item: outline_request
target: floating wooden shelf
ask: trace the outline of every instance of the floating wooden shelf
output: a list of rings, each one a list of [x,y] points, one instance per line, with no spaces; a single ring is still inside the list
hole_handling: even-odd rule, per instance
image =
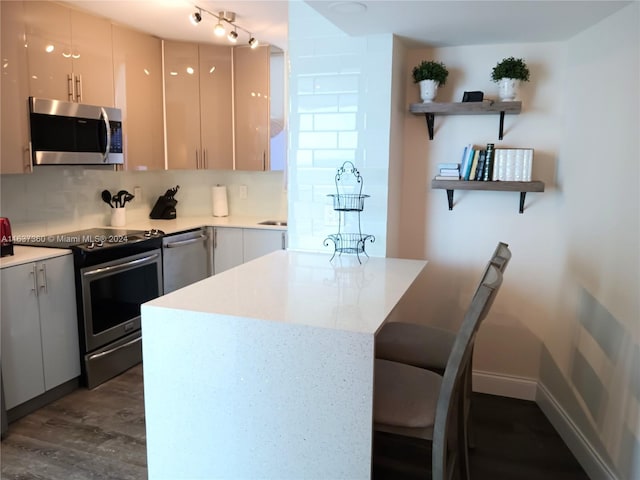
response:
[[[453,180],[439,180],[433,179],[431,185],[432,189],[446,189],[447,195],[449,210],[453,210],[453,194],[454,190],[472,190],[495,191],[503,191],[520,192],[520,196],[519,213],[523,214],[526,192],[543,192],[545,187],[544,182],[540,181],[528,181],[524,182],[518,181],[475,181]]]
[[[474,102],[452,102],[444,103],[438,102],[418,103],[410,105],[410,112],[414,114],[424,114],[426,119],[430,141],[434,139],[434,121],[435,115],[492,115],[500,114],[499,133],[499,139],[503,140],[504,120],[504,114],[518,114],[521,112],[522,102],[518,101],[493,101]]]

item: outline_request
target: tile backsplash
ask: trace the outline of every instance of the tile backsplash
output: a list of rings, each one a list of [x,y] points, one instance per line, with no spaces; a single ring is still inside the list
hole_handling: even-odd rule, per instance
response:
[[[74,166],[42,166],[35,168],[33,173],[21,175],[0,175],[0,215],[9,218],[16,227],[45,226],[50,231],[54,231],[59,223],[63,229],[72,224],[80,229],[108,225],[110,216],[110,207],[101,200],[101,191],[106,189],[114,193],[122,189],[134,193],[134,187],[141,187],[142,196],[127,204],[127,219],[146,219],[157,198],[169,188],[181,185],[176,197],[178,216],[201,216],[212,215],[211,187],[219,184],[227,186],[230,215],[243,216],[263,216],[276,219],[287,219],[287,199],[284,172],[196,171],[181,170],[150,172],[117,172],[98,167]],[[241,198],[240,186],[246,186],[247,198]]]

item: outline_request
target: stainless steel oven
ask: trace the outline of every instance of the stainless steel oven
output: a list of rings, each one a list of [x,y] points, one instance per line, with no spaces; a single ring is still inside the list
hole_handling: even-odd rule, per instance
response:
[[[75,280],[80,346],[81,371],[83,383],[89,388],[93,388],[142,361],[140,305],[163,294],[162,245],[163,231],[137,231],[118,229],[90,229],[50,236],[47,242],[38,242],[34,245],[71,249],[74,257]]]
[[[89,389],[121,372],[121,362],[123,358],[135,364],[141,362],[141,329],[140,308],[141,304],[162,295],[162,249],[154,249],[148,251],[80,269],[79,276],[84,328],[84,343],[87,351],[83,359]]]

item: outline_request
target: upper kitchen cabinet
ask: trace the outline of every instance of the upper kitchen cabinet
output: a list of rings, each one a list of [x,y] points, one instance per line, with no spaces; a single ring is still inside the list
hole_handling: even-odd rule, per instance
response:
[[[115,106],[122,110],[123,120],[123,128],[126,133],[124,137],[125,169],[133,171],[160,170],[165,169],[163,111],[162,98],[162,41],[155,37],[118,25],[113,25],[113,72],[115,91]]]
[[[234,48],[234,118],[235,140],[235,170],[253,170],[264,171],[270,169],[270,117],[270,107],[269,103],[270,95],[269,81],[270,51],[270,46],[259,46],[255,48],[240,46]]]
[[[164,61],[167,163],[169,169],[233,169],[232,121],[231,48],[223,46],[201,45],[186,42],[164,41]]]
[[[27,106],[28,88],[27,52],[24,47],[25,43],[26,27],[24,16],[24,3],[19,1],[1,1],[0,5],[1,31],[1,41],[0,46],[3,65],[0,80],[0,113],[1,117],[0,144],[0,174],[29,172],[31,168],[31,162],[28,152],[28,110]]]
[[[44,1],[24,1],[27,23],[27,34],[29,81],[29,92],[31,96],[105,106],[114,106],[112,39],[111,22],[108,20],[65,7],[57,3]]]

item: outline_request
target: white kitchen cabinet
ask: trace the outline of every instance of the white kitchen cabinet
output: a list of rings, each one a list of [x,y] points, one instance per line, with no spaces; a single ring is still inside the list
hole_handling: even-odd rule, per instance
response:
[[[4,1],[0,3],[1,21],[1,42],[2,74],[0,78],[0,88],[1,100],[0,113],[1,117],[0,146],[0,174],[31,172],[31,160],[28,154],[28,112],[26,100],[28,93],[28,82],[27,53],[24,47],[24,37],[26,29],[24,10],[24,3],[20,1]]]
[[[164,41],[164,63],[167,161],[168,169],[233,169],[231,61],[231,47],[204,45],[185,42]]]
[[[5,268],[0,271],[1,279],[2,364],[6,403],[6,408],[12,408],[80,375],[80,369],[73,261],[71,254],[59,257]]]
[[[218,274],[243,263],[243,228],[214,227],[214,240],[213,244],[214,252],[214,274]]]
[[[214,273],[216,274],[277,250],[286,249],[286,231],[278,230],[222,227],[214,227]]]
[[[278,250],[286,250],[286,231],[259,229],[244,229],[243,234],[243,261],[246,262]]]
[[[28,1],[24,3],[26,16],[30,95],[50,99],[113,107],[114,102],[112,39],[111,24],[109,20],[81,12],[51,1]]]
[[[163,110],[162,99],[163,94],[162,53],[162,43],[159,38],[118,25],[113,25],[113,42],[115,97],[115,106],[122,110],[123,119],[124,139],[125,169],[133,171],[165,170]]]

